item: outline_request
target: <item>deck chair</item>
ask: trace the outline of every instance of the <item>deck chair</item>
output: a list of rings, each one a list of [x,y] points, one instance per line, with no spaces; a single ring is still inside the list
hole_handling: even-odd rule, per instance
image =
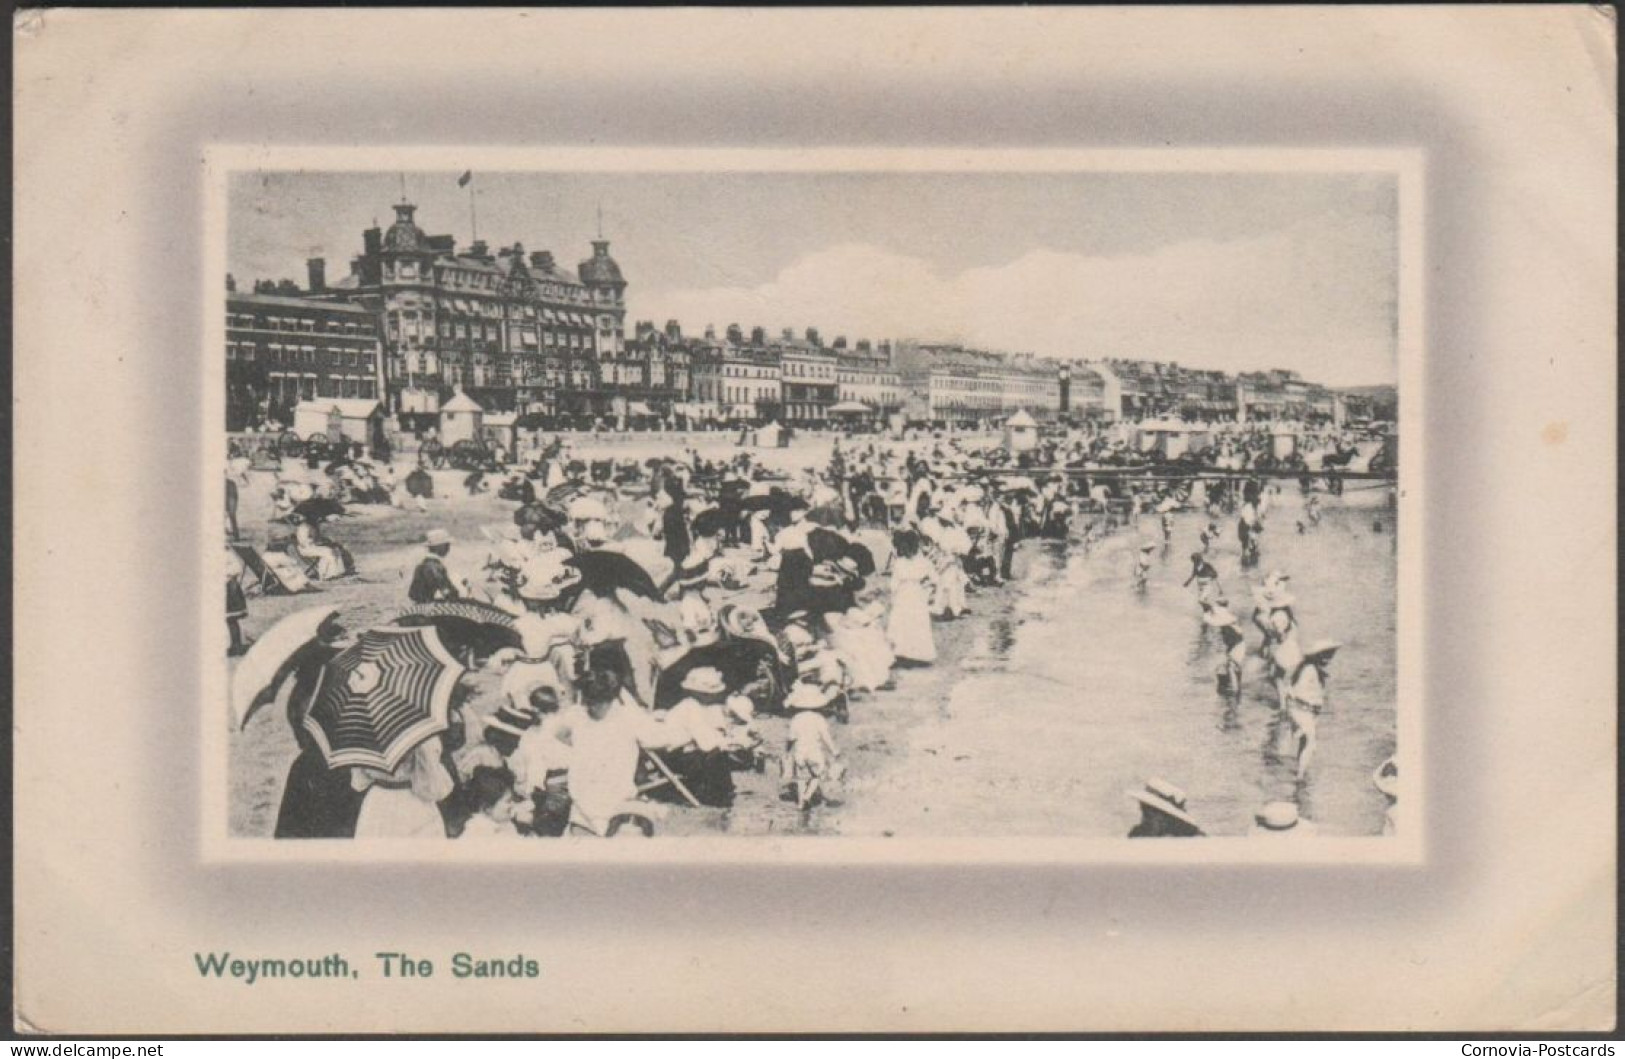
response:
[[[637,790],[640,795],[670,786],[692,807],[699,808],[701,803],[683,783],[677,775],[663,760],[658,753],[647,747],[640,747],[641,753],[640,763],[647,764],[654,774],[652,778],[638,784]]]
[[[230,546],[243,564],[245,595],[262,595],[267,596],[295,594],[313,589],[303,570],[293,559],[279,552],[268,552],[263,554],[252,545],[244,542],[231,542]]]

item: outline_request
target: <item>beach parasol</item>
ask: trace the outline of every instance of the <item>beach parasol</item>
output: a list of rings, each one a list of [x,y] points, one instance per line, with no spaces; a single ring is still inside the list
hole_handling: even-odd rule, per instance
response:
[[[326,497],[315,497],[296,504],[290,513],[309,523],[315,523],[331,517],[339,516],[345,513],[343,505],[334,499]]]
[[[692,531],[695,536],[715,536],[721,533],[725,527],[726,518],[721,510],[714,508],[709,508],[697,514],[692,523]]]
[[[258,709],[275,698],[277,689],[286,678],[295,654],[318,635],[320,628],[338,611],[334,606],[320,606],[302,610],[286,616],[260,635],[236,666],[231,676],[230,705],[233,718],[240,730]]]
[[[470,650],[476,657],[486,657],[506,647],[522,648],[521,634],[517,631],[515,616],[490,604],[469,600],[429,602],[413,606],[393,619],[395,625],[408,628],[431,627],[437,631],[446,647],[455,655]]]
[[[546,502],[561,509],[576,497],[584,495],[587,491],[587,486],[583,483],[571,481],[563,483],[548,490],[545,496]]]
[[[526,503],[514,512],[514,522],[519,527],[534,526],[543,531],[556,531],[564,527],[568,520],[562,510],[545,502]]]
[[[870,549],[865,545],[855,542],[847,542],[844,557],[852,559],[856,564],[859,576],[867,577],[875,573],[877,566],[876,562]]]
[[[807,550],[815,562],[832,562],[847,554],[850,543],[842,534],[821,526],[814,526],[806,534]]]
[[[465,669],[447,651],[437,632],[429,628],[395,629],[370,629],[325,666],[312,705],[304,718],[304,726],[317,743],[330,768],[364,766],[391,773],[418,743],[446,729],[452,693]]]
[[[622,589],[652,600],[663,600],[663,595],[650,574],[637,560],[619,552],[607,550],[590,550],[581,552],[568,562],[582,572],[580,583],[583,591],[591,591],[600,596],[612,597],[615,590]]]
[[[660,673],[656,684],[654,708],[658,710],[670,709],[684,698],[683,680],[691,672],[700,668],[713,668],[722,674],[728,693],[736,693],[751,684],[763,679],[768,701],[756,703],[761,708],[777,710],[791,677],[773,646],[761,640],[745,638],[734,638],[692,648]]]

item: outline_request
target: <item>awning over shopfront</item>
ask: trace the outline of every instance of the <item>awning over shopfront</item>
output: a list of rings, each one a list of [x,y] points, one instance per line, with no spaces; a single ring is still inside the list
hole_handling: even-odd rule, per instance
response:
[[[858,401],[843,401],[830,407],[829,412],[836,414],[866,414],[874,411],[868,406]]]
[[[631,401],[627,407],[627,414],[639,416],[649,416],[655,414],[647,403],[640,401]]]

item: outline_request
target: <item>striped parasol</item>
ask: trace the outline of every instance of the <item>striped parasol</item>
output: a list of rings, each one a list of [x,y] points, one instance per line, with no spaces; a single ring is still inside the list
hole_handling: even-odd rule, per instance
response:
[[[452,693],[465,669],[449,655],[435,629],[425,627],[406,629],[377,628],[361,633],[356,642],[325,665],[304,724],[321,750],[330,768],[369,767],[390,773],[419,742],[446,729]]]
[[[490,604],[474,600],[458,600],[425,603],[413,606],[396,617],[392,624],[403,627],[428,627],[438,632],[442,643],[454,656],[468,663],[480,661],[505,647],[522,647],[522,639],[515,625],[515,615]]]
[[[499,625],[505,628],[513,628],[516,616],[493,605],[471,600],[443,601],[412,605],[396,619],[413,617],[436,618],[456,618],[479,623]]]

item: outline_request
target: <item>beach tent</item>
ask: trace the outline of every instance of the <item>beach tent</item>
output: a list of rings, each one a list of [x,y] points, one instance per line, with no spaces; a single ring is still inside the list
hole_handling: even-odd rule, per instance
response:
[[[1031,451],[1038,446],[1038,423],[1022,408],[1004,422],[1004,443],[1007,450],[1013,453]]]
[[[374,399],[332,398],[300,403],[294,410],[294,433],[307,440],[314,435],[324,434],[330,442],[348,441],[372,445],[382,436],[384,415],[381,404]]]
[[[1140,428],[1140,451],[1158,451],[1165,459],[1176,460],[1188,452],[1201,452],[1211,446],[1211,435],[1206,425],[1175,420],[1154,420],[1142,424]]]
[[[782,427],[775,421],[767,424],[757,432],[757,444],[763,447],[776,448],[781,446]]]
[[[483,414],[482,435],[488,447],[500,446],[510,453],[517,450],[519,417],[516,413],[495,412]]]
[[[468,395],[459,391],[441,407],[439,430],[441,443],[448,447],[464,440],[481,440],[483,432],[484,409]]]

